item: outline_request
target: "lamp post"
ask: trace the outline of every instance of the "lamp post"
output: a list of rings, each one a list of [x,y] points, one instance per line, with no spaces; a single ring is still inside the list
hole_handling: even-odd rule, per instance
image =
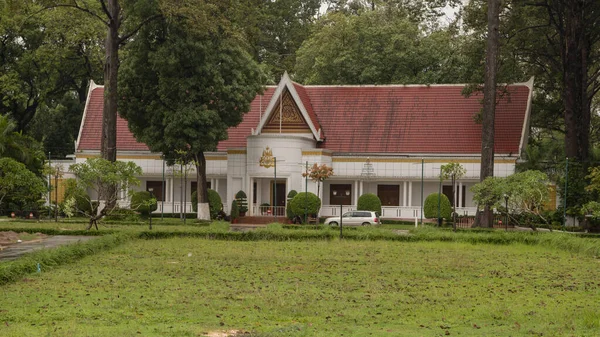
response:
[[[274,195],[273,206],[274,204],[273,211],[273,216],[276,217],[277,207],[277,184],[276,165],[277,161],[276,157],[273,157],[274,167]]]
[[[307,203],[308,197],[307,191],[308,175],[308,161],[306,161],[306,166],[305,171],[306,175],[305,180],[305,213],[304,222],[306,225],[307,221],[307,213],[308,201]]]
[[[150,205],[149,208],[150,206],[149,219],[149,230],[152,230],[152,214],[151,216],[152,211],[152,207]],[[151,187],[149,188],[148,189],[148,190],[150,193],[152,197],[154,197],[153,192],[153,188]]]
[[[424,202],[424,198],[423,200],[424,192],[424,160],[422,157],[421,164],[421,205],[420,220],[421,228],[423,225],[423,220]]]
[[[509,218],[508,213],[508,202],[509,196],[506,194],[504,194],[505,206],[506,215],[505,222],[505,231],[509,230],[508,229],[508,222]]]
[[[442,167],[440,166],[439,182],[438,197],[438,209],[437,220],[438,226],[442,227],[441,226],[441,197],[442,177]]]
[[[565,181],[565,191],[563,201],[563,231],[566,226],[566,204],[567,198],[568,178],[568,156],[566,159],[565,176],[566,174]]]

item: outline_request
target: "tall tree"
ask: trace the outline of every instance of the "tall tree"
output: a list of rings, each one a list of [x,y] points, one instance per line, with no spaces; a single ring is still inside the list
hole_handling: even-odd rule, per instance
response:
[[[206,168],[205,151],[214,151],[219,141],[227,139],[227,129],[241,123],[243,114],[249,111],[250,103],[261,90],[260,80],[261,76],[258,66],[241,46],[235,35],[226,27],[205,31],[194,29],[188,19],[177,15],[166,20],[156,21],[141,30],[140,37],[131,43],[128,50],[128,57],[123,63],[120,80],[120,115],[129,121],[130,128],[138,140],[147,144],[152,151],[162,152],[169,157],[175,157],[173,152],[182,151],[191,155],[196,166],[198,186],[198,219],[210,219],[206,181]],[[220,25],[226,25],[226,21],[217,20]]]
[[[484,103],[482,121],[482,138],[481,151],[480,182],[494,175],[494,149],[495,117],[497,70],[497,60],[499,44],[499,24],[500,0],[488,0],[487,21],[487,41],[485,67],[484,96]],[[476,224],[482,227],[493,227],[492,211],[489,206],[486,206],[478,218]]]

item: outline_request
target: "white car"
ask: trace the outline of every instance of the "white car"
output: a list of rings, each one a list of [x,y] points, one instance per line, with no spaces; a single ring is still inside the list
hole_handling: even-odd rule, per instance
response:
[[[371,211],[350,211],[343,214],[341,219],[338,217],[332,217],[325,219],[324,225],[339,226],[341,221],[343,226],[357,226],[376,225],[380,225],[380,220],[376,213]]]

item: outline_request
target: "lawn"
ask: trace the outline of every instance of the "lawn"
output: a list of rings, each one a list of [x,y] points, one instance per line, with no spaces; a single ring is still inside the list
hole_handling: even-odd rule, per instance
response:
[[[597,259],[546,248],[519,244],[496,245],[438,242],[342,241],[241,242],[183,238],[154,240],[134,240],[98,255],[86,257],[79,262],[28,276],[19,282],[3,286],[0,304],[0,336],[201,336],[210,331],[240,330],[250,332],[252,336],[588,336],[597,336],[600,329],[600,270]]]

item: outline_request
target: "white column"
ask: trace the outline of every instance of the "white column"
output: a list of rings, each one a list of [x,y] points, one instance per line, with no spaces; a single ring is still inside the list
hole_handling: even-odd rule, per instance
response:
[[[355,180],[354,185],[353,205],[356,206],[358,201],[358,191],[360,187],[359,186],[359,181],[357,180]]]
[[[414,182],[410,181],[408,183],[408,195],[407,206],[412,206],[412,187],[413,183]]]
[[[402,205],[405,206],[407,206],[407,181],[404,181],[403,184],[403,201]]]
[[[360,188],[359,196],[364,194],[364,181],[361,180],[359,183],[359,190]]]
[[[254,178],[250,177],[249,180],[250,184],[250,188],[249,193],[247,193],[248,199],[247,197],[248,207],[248,214],[249,216],[253,216],[254,215],[253,208],[253,195],[254,197],[253,190],[253,186]]]
[[[219,180],[220,179],[216,178],[214,180],[214,187],[215,191],[217,191],[218,193],[219,185]]]
[[[463,197],[463,193],[462,182],[459,182],[458,195],[458,207],[464,207],[464,205],[462,203]]]
[[[169,201],[174,201],[174,183],[173,178],[171,178],[167,180],[170,182],[169,187]],[[174,212],[173,210],[172,212]]]

